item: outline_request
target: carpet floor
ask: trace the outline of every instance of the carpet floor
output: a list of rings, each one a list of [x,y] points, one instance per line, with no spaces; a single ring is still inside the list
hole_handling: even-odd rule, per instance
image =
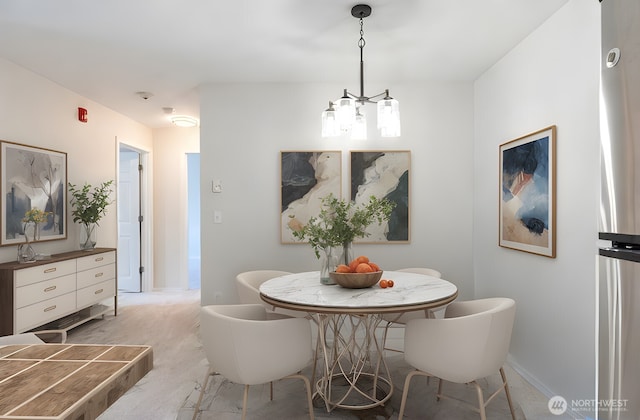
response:
[[[200,293],[196,290],[183,292],[157,292],[119,295],[118,317],[110,316],[89,322],[69,332],[68,343],[120,344],[137,344],[152,345],[154,352],[154,368],[132,388],[101,415],[99,420],[185,420],[193,418],[194,410],[208,366],[199,337],[199,321]],[[268,385],[251,386],[249,394],[247,419],[308,419],[302,380],[290,379],[274,382],[274,400],[270,402]],[[462,420],[479,418],[478,413],[455,401],[447,400],[436,401],[435,394],[438,381],[416,376],[412,382],[405,414],[406,419]],[[356,411],[338,409],[328,412],[322,402],[314,401],[316,419],[343,419],[376,420],[397,419],[405,376],[412,368],[405,363],[401,353],[389,352],[387,360],[392,372],[394,391],[392,397],[384,406],[373,409]],[[201,409],[196,417],[201,420],[240,419],[243,387],[217,375],[211,377],[203,398]],[[516,410],[517,419],[562,419],[548,412],[546,398],[507,365],[505,369]],[[487,418],[492,419],[511,419],[504,393],[500,393],[487,407]],[[446,392],[471,402],[476,402],[475,387],[446,383]],[[500,379],[498,373],[480,382],[486,396],[499,385]],[[311,371],[303,371],[309,378]]]

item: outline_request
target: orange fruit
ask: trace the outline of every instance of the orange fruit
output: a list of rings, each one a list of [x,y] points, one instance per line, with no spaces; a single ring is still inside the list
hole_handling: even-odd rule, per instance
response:
[[[361,263],[356,259],[355,259],[350,262],[349,267],[351,270],[351,272],[356,272],[356,270],[357,266]]]
[[[355,259],[361,263],[367,263],[369,262],[369,258],[365,256],[360,256]]]
[[[373,269],[366,263],[360,263],[356,268],[355,272],[358,273],[369,273],[373,272]]]
[[[370,261],[368,263],[373,270],[374,272],[381,271],[379,266],[377,264]]]
[[[390,279],[388,279],[387,282],[388,287],[390,288],[394,286],[394,281]]]
[[[349,266],[342,264],[341,264],[337,266],[335,271],[338,273],[350,273],[352,272]]]
[[[388,280],[384,279],[383,279],[379,281],[379,286],[382,288],[387,288],[388,286]]]

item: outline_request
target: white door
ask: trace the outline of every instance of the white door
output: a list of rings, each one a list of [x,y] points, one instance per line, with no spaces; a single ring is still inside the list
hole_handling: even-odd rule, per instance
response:
[[[134,151],[120,149],[120,157],[118,191],[118,197],[119,233],[117,253],[118,263],[118,289],[127,292],[141,292],[140,253],[140,192],[139,153]]]

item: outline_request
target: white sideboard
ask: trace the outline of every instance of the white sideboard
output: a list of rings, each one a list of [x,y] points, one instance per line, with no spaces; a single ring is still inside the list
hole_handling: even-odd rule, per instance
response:
[[[112,248],[97,248],[90,251],[75,251],[54,255],[45,260],[22,264],[15,262],[0,264],[0,335],[14,334],[32,330],[44,326],[48,329],[69,329],[111,311],[117,315],[117,301],[116,250]],[[102,304],[105,300],[113,298],[113,306]]]

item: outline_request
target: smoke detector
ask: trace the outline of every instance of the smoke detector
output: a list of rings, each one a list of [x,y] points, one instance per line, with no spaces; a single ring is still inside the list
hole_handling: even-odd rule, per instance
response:
[[[154,95],[153,94],[153,93],[142,91],[138,91],[140,92],[136,92],[136,96],[137,95],[142,98],[142,99],[147,100]]]

